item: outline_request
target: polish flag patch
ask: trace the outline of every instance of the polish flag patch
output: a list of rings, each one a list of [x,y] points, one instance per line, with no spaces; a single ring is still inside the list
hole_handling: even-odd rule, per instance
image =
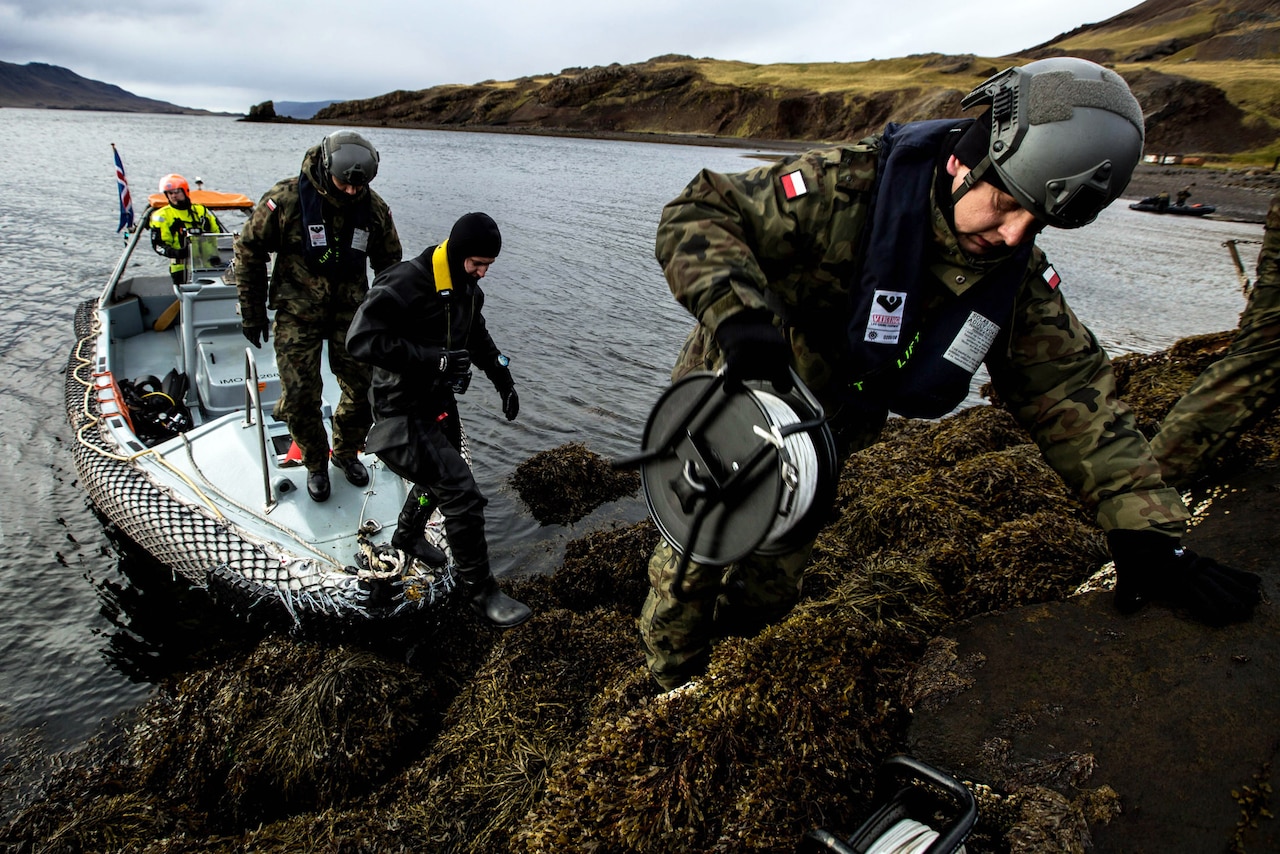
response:
[[[803,176],[798,170],[782,175],[781,181],[786,198],[791,199],[804,195],[807,191]]]
[[[1050,264],[1045,270],[1042,275],[1050,289],[1055,289],[1060,285],[1061,281],[1060,276]]]
[[[268,209],[274,212],[277,207],[273,199],[269,199],[265,202]]]

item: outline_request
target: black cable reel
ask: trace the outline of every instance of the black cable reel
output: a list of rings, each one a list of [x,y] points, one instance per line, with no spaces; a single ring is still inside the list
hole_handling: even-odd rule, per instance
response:
[[[639,468],[648,509],[661,534],[680,555],[673,588],[678,596],[689,561],[722,567],[756,552],[781,555],[800,547],[813,538],[825,520],[836,492],[838,464],[834,441],[822,407],[793,371],[794,390],[782,395],[770,384],[761,382],[728,383],[722,373],[695,372],[670,385],[652,408],[643,434],[641,454],[615,462],[616,468]]]
[[[828,852],[832,854],[952,854],[965,851],[964,844],[979,818],[976,799],[970,790],[952,775],[911,756],[895,755],[884,761],[877,775],[878,808],[849,839],[843,839],[824,829],[809,831],[798,848],[801,853]]]

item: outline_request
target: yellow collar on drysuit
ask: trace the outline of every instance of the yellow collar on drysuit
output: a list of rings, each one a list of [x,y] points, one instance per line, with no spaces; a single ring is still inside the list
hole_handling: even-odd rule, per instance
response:
[[[436,292],[442,296],[449,296],[452,291],[452,278],[448,263],[447,246],[447,239],[439,244],[433,252],[432,265]]]

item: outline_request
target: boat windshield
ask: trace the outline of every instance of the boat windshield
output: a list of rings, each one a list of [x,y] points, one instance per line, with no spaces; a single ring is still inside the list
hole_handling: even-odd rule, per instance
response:
[[[192,281],[210,276],[222,278],[225,283],[234,284],[234,267],[232,263],[234,250],[234,233],[214,233],[188,232],[188,267]]]

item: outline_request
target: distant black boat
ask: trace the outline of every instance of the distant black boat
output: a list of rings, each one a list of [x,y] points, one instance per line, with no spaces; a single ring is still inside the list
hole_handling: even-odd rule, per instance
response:
[[[1213,213],[1217,206],[1201,204],[1182,205],[1174,204],[1167,204],[1162,208],[1156,201],[1144,200],[1140,202],[1130,204],[1129,208],[1133,210],[1178,215],[1202,216]]]

